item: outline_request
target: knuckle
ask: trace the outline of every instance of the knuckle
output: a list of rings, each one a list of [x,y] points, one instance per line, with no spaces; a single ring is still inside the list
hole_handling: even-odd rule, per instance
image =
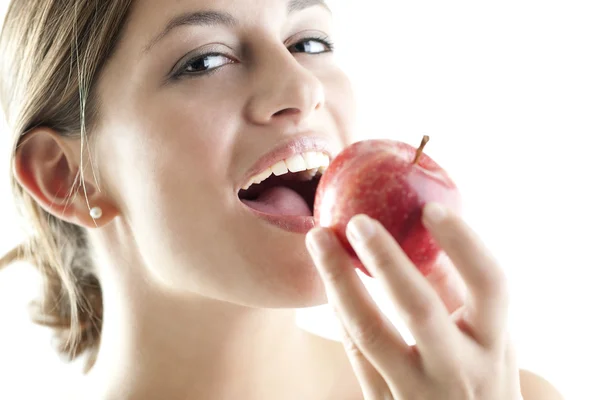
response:
[[[343,344],[346,351],[350,357],[354,357],[356,359],[360,359],[364,356],[360,350],[353,340],[351,339],[347,333],[344,336]]]
[[[351,323],[350,333],[356,344],[360,347],[371,348],[375,348],[381,345],[383,333],[383,320],[379,317],[369,319],[368,321],[355,321],[352,325]]]
[[[492,267],[487,270],[483,275],[483,276],[480,288],[489,296],[496,298],[503,298],[508,297],[509,288],[508,279],[504,271],[500,267],[495,264],[492,264]]]
[[[451,396],[450,398],[471,399],[475,400],[481,398],[477,393],[479,391],[473,381],[478,381],[474,377],[472,373],[467,370],[464,365],[458,364],[453,365],[451,372],[443,379],[441,383],[443,387],[450,388]]]
[[[321,274],[325,280],[335,283],[342,281],[344,278],[345,273],[347,269],[343,268],[339,265],[339,261],[333,256],[328,256],[321,260],[321,264],[322,262]]]
[[[370,264],[378,269],[385,269],[393,265],[395,261],[390,251],[386,251],[377,245],[373,245],[369,248],[369,252],[367,256]]]
[[[409,320],[411,325],[416,326],[428,326],[434,322],[435,317],[436,313],[436,309],[433,303],[429,301],[424,298],[418,298],[420,299],[415,299],[409,310]]]
[[[442,233],[444,239],[449,247],[462,248],[466,245],[470,243],[471,238],[469,234],[465,231],[464,227],[460,221],[454,219],[447,221],[445,227],[442,229],[446,232]]]

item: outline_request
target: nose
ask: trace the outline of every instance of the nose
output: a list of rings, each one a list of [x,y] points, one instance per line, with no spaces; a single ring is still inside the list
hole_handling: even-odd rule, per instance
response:
[[[253,123],[261,125],[276,123],[291,123],[295,125],[299,125],[317,110],[324,106],[325,102],[324,88],[320,80],[309,70],[300,64],[288,50],[275,56],[272,51],[266,66],[257,66],[254,92],[248,103],[247,111],[248,117]]]

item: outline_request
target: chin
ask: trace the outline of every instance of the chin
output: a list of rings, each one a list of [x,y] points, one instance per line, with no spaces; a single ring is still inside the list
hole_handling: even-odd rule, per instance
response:
[[[278,273],[277,278],[271,281],[271,284],[276,286],[276,288],[272,287],[274,298],[275,307],[282,308],[303,308],[319,306],[327,303],[327,297],[324,285],[320,276],[309,255],[300,258],[295,262],[288,261],[285,274]]]
[[[320,276],[307,251],[302,251],[295,257],[272,257],[267,261],[263,255],[257,264],[246,264],[249,274],[244,274],[254,282],[249,282],[240,289],[243,291],[235,302],[251,307],[258,308],[283,309],[315,307],[327,303],[326,291]]]

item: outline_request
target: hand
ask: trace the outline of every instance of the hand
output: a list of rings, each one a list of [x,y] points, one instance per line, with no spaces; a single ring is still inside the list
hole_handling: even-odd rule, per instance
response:
[[[457,216],[441,206],[431,203],[425,207],[423,222],[451,260],[463,282],[466,296],[458,307],[449,303],[456,302],[456,294],[447,297],[455,300],[445,301],[440,294],[452,293],[451,289],[438,290],[418,271],[393,238],[380,223],[363,215],[354,217],[348,227],[347,236],[362,262],[375,279],[379,280],[414,337],[417,345],[410,347],[375,304],[353,268],[349,257],[332,232],[325,228],[315,228],[307,236],[307,245],[325,285],[329,302],[337,314],[344,329],[344,345],[366,400],[520,400],[519,375],[514,352],[507,330],[508,293],[506,279],[501,269],[472,230]]]

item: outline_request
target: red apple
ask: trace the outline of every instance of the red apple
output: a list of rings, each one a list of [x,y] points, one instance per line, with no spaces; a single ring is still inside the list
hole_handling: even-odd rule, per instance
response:
[[[345,233],[347,224],[352,217],[358,214],[365,214],[379,221],[391,234],[418,269],[426,276],[431,273],[433,267],[441,252],[439,247],[421,222],[422,211],[425,204],[434,201],[445,205],[460,214],[460,195],[455,184],[441,167],[422,151],[430,138],[425,136],[419,150],[403,142],[391,140],[369,140],[357,142],[343,150],[333,161],[322,177],[318,186],[315,201],[314,214],[317,225],[331,228],[353,259],[354,265],[366,274],[371,276],[359,259],[347,239]]]

